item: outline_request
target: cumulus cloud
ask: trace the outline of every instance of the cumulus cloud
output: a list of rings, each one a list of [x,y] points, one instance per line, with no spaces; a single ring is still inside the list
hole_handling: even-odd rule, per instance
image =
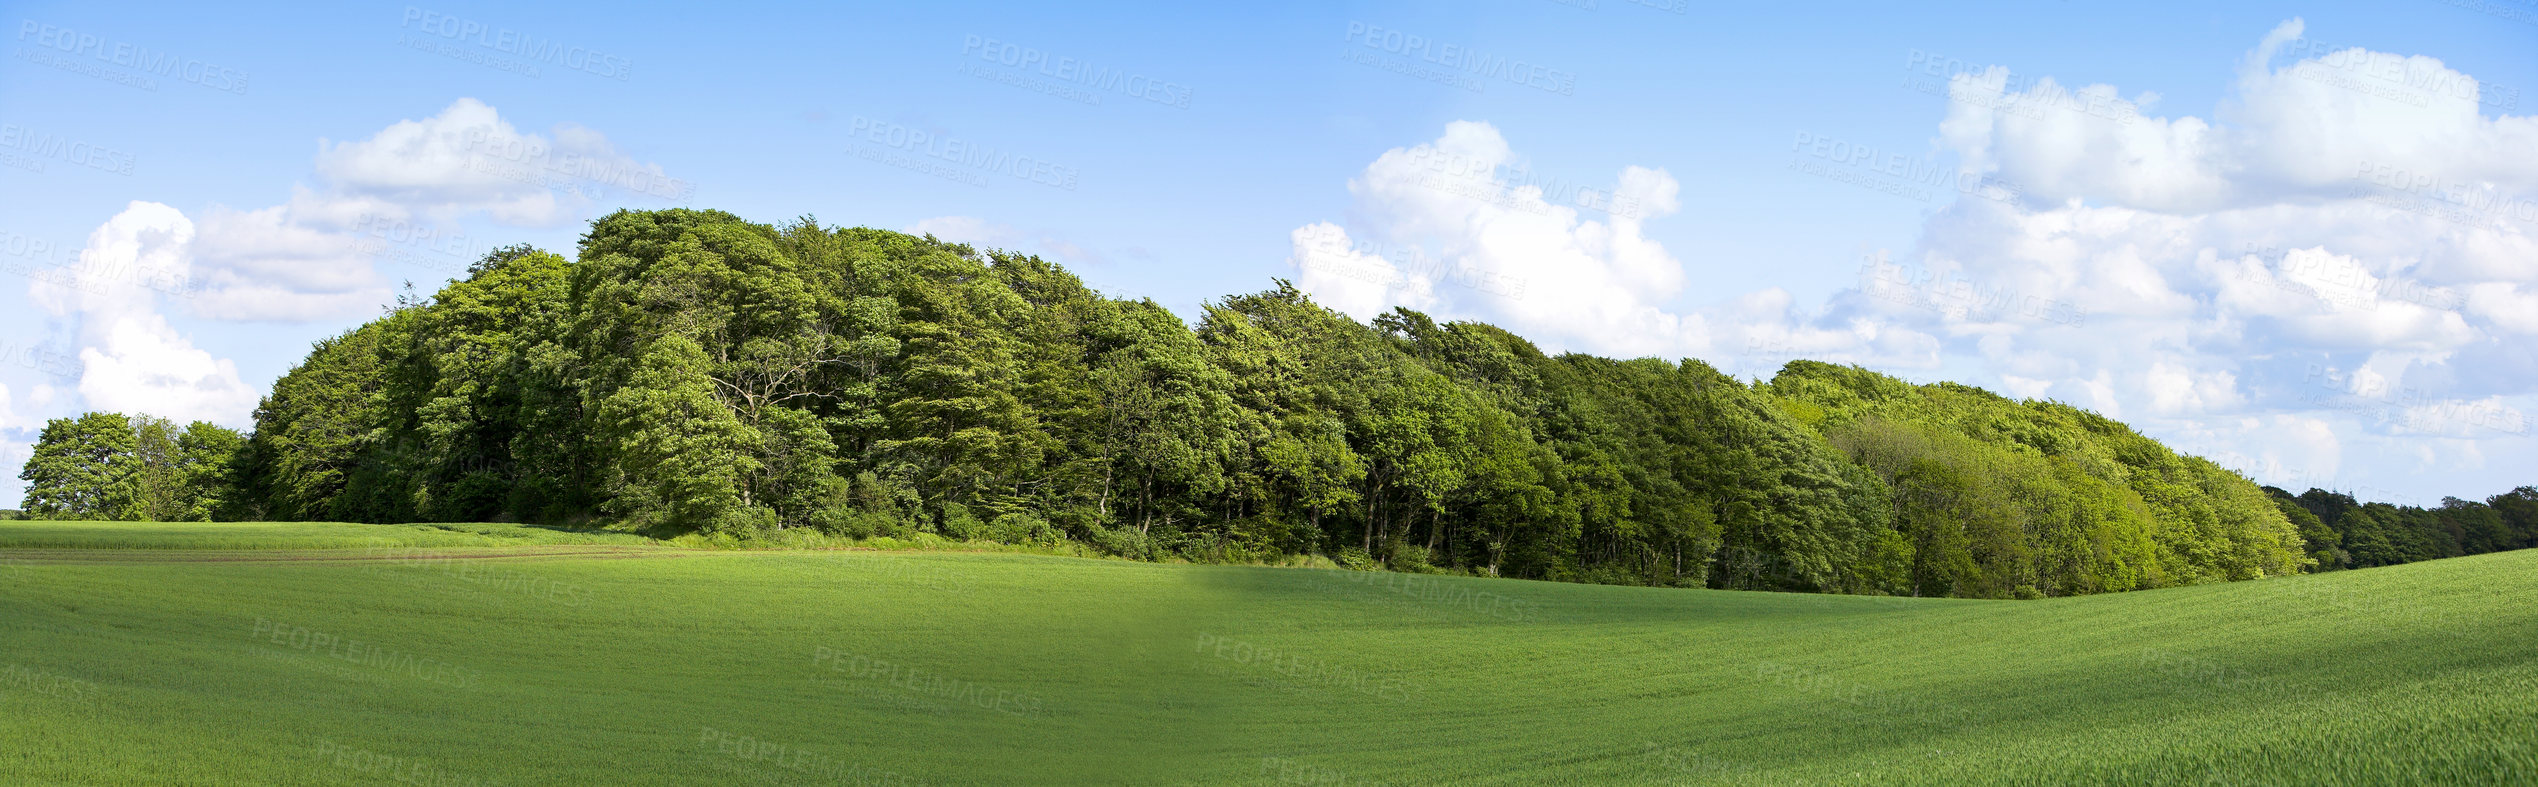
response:
[[[2525,342],[2538,329],[2534,229],[2538,229],[2538,120],[2493,112],[2484,85],[2434,59],[2311,41],[2298,19],[2264,35],[2234,72],[2228,97],[2208,117],[2152,115],[2155,96],[2098,84],[2070,89],[2046,79],[2010,93],[1999,70],[1955,77],[1939,139],[1969,173],[2022,185],[2020,201],[1959,201],[1930,218],[1913,254],[1927,263],[2050,301],[2074,303],[2087,319],[1986,336],[1979,350],[2004,388],[2150,416],[2154,431],[2206,440],[2284,478],[2338,480],[2333,451],[2357,441],[2370,442],[2372,459],[2415,454],[2435,435],[2445,456],[2481,457],[2477,442],[2519,438],[2517,398],[2538,378]],[[1955,338],[1963,328],[1941,314],[1929,333]]]
[[[1624,168],[1609,191],[1611,204],[1632,208],[1593,214],[1537,184],[1503,174],[1523,165],[1499,131],[1487,123],[1454,122],[1433,142],[1385,152],[1349,183],[1362,230],[1297,235],[1297,266],[1332,252],[1309,243],[1339,243],[1341,264],[1396,274],[1385,282],[1304,268],[1305,281],[1319,283],[1360,303],[1368,301],[1368,283],[1383,287],[1393,304],[1434,307],[1443,300],[1478,310],[1518,330],[1552,342],[1622,355],[1678,353],[1710,346],[1711,328],[1701,316],[1667,309],[1688,281],[1683,263],[1641,232],[1645,220],[1677,211],[1679,183],[1666,171],[1634,166]]]
[[[2498,331],[2522,335],[2538,334],[2538,291],[2525,291],[2516,282],[2480,282],[2469,288],[2468,307],[2474,315]]]
[[[2139,381],[2133,393],[2156,412],[2181,414],[2225,410],[2243,399],[2225,393],[2220,374],[2244,379],[2244,358],[2295,353],[2352,368],[2376,353],[2405,352],[2419,374],[2530,325],[2517,286],[2538,272],[2527,261],[2538,208],[2527,196],[2538,183],[2538,126],[2528,117],[2481,115],[2478,82],[2432,59],[2315,43],[2294,19],[2265,35],[2240,66],[2232,94],[2210,118],[2149,116],[2106,84],[2068,90],[2046,79],[2018,94],[2003,94],[2000,72],[1957,76],[1941,139],[1969,170],[2024,186],[2025,204],[1961,201],[1932,219],[1918,251],[1926,257],[2044,298],[2075,302],[2089,313],[2088,324],[2020,332],[2010,343],[2072,360],[2065,382],[2105,368]]]
[[[643,164],[620,152],[601,133],[571,124],[556,127],[551,136],[521,132],[482,101],[463,97],[430,118],[400,121],[363,140],[340,142],[320,141],[316,173],[345,198],[375,200],[378,204],[445,217],[477,211],[507,225],[542,226],[568,221],[611,188],[650,191],[672,182],[657,165]]]
[[[456,223],[475,216],[513,226],[551,226],[581,218],[612,198],[685,200],[689,185],[619,151],[602,133],[566,123],[545,134],[521,131],[482,101],[463,97],[428,118],[401,120],[364,139],[339,142],[320,139],[314,163],[318,186],[297,185],[285,204],[243,210],[214,205],[199,217],[198,271],[188,285],[200,294],[188,301],[196,316],[224,320],[304,321],[354,316],[390,297],[375,265],[383,261],[417,268],[429,279],[455,275],[486,245],[417,243],[417,238],[451,233]]]
[[[1785,328],[1788,303],[1766,297],[1726,306],[1746,313],[1769,312],[1773,321],[1754,336],[1724,336],[1713,329],[1712,315],[1672,307],[1691,279],[1685,264],[1644,233],[1645,222],[1678,211],[1680,184],[1665,170],[1628,165],[1610,183],[1591,186],[1539,181],[1497,128],[1484,122],[1456,121],[1433,141],[1384,152],[1348,183],[1352,201],[1347,223],[1315,222],[1291,231],[1289,262],[1299,286],[1332,307],[1364,320],[1399,306],[1432,312],[1449,319],[1484,319],[1512,328],[1555,349],[1579,349],[1624,356],[1700,354],[1719,344],[1745,340],[1777,346],[1810,342],[1815,338]]]
[[[2223,409],[2238,402],[2239,397],[2235,387],[2235,375],[2225,370],[2199,371],[2165,361],[2158,361],[2151,364],[2146,373],[2144,387],[2151,398],[2154,410],[2165,415],[2190,414]]]
[[[241,380],[233,362],[197,348],[156,314],[114,318],[104,330],[102,342],[80,350],[84,368],[78,389],[92,409],[128,413],[148,413],[183,423],[201,419],[238,427],[247,426],[260,394]]]
[[[189,248],[195,238],[195,225],[177,209],[158,203],[135,201],[90,233],[77,261],[63,278],[35,278],[28,287],[31,300],[56,318],[78,314],[122,317],[151,312],[155,307],[155,286],[191,277]]]
[[[2186,453],[2201,456],[2229,469],[2282,485],[2296,492],[2308,487],[2349,488],[2351,483],[2343,464],[2345,441],[2328,420],[2289,414],[2222,418],[2182,427],[2169,437],[2171,445]]]
[[[2005,67],[1951,78],[1949,113],[1940,136],[1973,169],[2022,185],[2026,197],[2048,205],[2078,199],[2168,213],[2202,213],[2275,204],[2343,200],[2362,186],[2460,188],[2488,197],[2538,184],[2538,118],[2482,115],[2483,85],[2433,58],[2340,47],[2303,38],[2305,23],[2295,18],[2270,31],[2246,57],[2235,76],[2233,96],[2208,117],[2153,117],[2142,113],[2156,98],[2147,92],[2125,100],[2111,84],[2068,88],[2047,77],[2023,91],[2009,92]]]
[[[74,323],[81,346],[78,389],[91,409],[158,415],[180,421],[206,420],[237,426],[245,425],[259,395],[241,380],[233,363],[195,347],[157,312],[158,282],[183,281],[190,276],[189,247],[197,241],[196,228],[180,211],[162,204],[136,201],[91,233],[68,280],[38,280],[30,285],[30,297],[50,314]]]
[[[194,275],[186,281],[189,307],[196,316],[222,320],[302,321],[344,317],[361,313],[390,297],[372,265],[372,257],[357,234],[332,223],[325,200],[305,197],[286,204],[246,212],[218,206],[205,210],[197,226],[201,235],[191,251],[197,263]]]

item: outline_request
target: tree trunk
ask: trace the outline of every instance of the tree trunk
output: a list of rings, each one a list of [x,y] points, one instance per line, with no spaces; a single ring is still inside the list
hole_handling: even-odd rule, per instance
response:
[[[1108,519],[1107,502],[1111,494],[1116,465],[1114,460],[1107,460],[1104,462],[1105,468],[1105,475],[1101,494],[1097,502],[1097,507],[1102,521],[1106,523]]]
[[[1150,473],[1141,481],[1140,522],[1140,536],[1148,535],[1152,517],[1152,477]]]

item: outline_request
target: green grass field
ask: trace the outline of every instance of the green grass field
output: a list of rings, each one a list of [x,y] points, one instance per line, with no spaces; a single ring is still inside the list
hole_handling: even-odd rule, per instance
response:
[[[2033,602],[1892,599],[1632,588],[1274,568],[1170,565],[1027,555],[937,552],[711,551],[513,526],[159,525],[0,522],[0,783],[465,784],[1212,783],[2068,784],[2533,783],[2538,767],[2538,550],[2326,575]]]

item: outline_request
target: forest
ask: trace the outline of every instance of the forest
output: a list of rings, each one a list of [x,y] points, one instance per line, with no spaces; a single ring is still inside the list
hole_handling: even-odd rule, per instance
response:
[[[1040,545],[1069,541],[1133,559],[1245,562],[1318,554],[1347,567],[1642,585],[1984,598],[2067,596],[2363,567],[2538,546],[2538,487],[2426,509],[2266,488],[2199,457],[2183,456],[2113,420],[2054,401],[2017,401],[1957,383],[1916,385],[1863,369],[1796,360],[1767,381],[1741,382],[1701,362],[1551,354],[1500,328],[1397,310],[1365,324],[1318,305],[1289,283],[1204,304],[1194,326],[1153,301],[1109,298],[1040,258],[869,228],[753,223],[725,212],[622,211],[595,221],[573,258],[519,245],[491,253],[429,298],[407,297],[368,324],[320,342],[260,403],[251,432],[101,412],[49,422],[23,471],[26,517],[64,519],[532,523],[750,541],[795,528],[848,538],[916,535]]]

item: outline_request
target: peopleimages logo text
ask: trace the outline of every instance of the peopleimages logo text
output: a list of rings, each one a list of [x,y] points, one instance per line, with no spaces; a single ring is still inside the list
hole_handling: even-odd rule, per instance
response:
[[[933,134],[926,131],[858,115],[850,123],[848,136],[890,149],[926,156],[953,165],[953,169],[914,167],[979,186],[985,183],[968,176],[968,172],[996,172],[1020,179],[1065,190],[1075,190],[1081,173],[1075,168],[974,143],[955,136]]]
[[[495,27],[481,22],[408,6],[399,26],[442,38],[466,43],[533,62],[553,64],[603,77],[624,81],[630,77],[631,59],[563,44],[552,39],[541,40],[529,34],[503,27]]]
[[[1034,48],[973,34],[964,36],[962,53],[1009,68],[1030,70],[1057,81],[1077,84],[1097,91],[1114,92],[1168,106],[1185,109],[1190,106],[1191,89],[1186,86],[1117,68],[1102,66],[1067,56],[1052,57],[1050,53]]]
[[[32,43],[38,47],[75,55],[86,55],[98,61],[132,69],[145,74],[167,77],[221,91],[243,94],[248,87],[249,77],[247,73],[161,50],[157,50],[22,18],[18,40]]]
[[[0,123],[0,150],[22,152],[37,160],[54,159],[119,175],[132,175],[134,159],[132,154],[106,148],[56,134],[33,130],[13,123]],[[42,171],[39,160],[37,170]]]
[[[1575,94],[1576,74],[1416,34],[1352,20],[1347,26],[1344,40],[1361,47],[1423,62],[1478,78],[1503,81],[1566,96]]]

